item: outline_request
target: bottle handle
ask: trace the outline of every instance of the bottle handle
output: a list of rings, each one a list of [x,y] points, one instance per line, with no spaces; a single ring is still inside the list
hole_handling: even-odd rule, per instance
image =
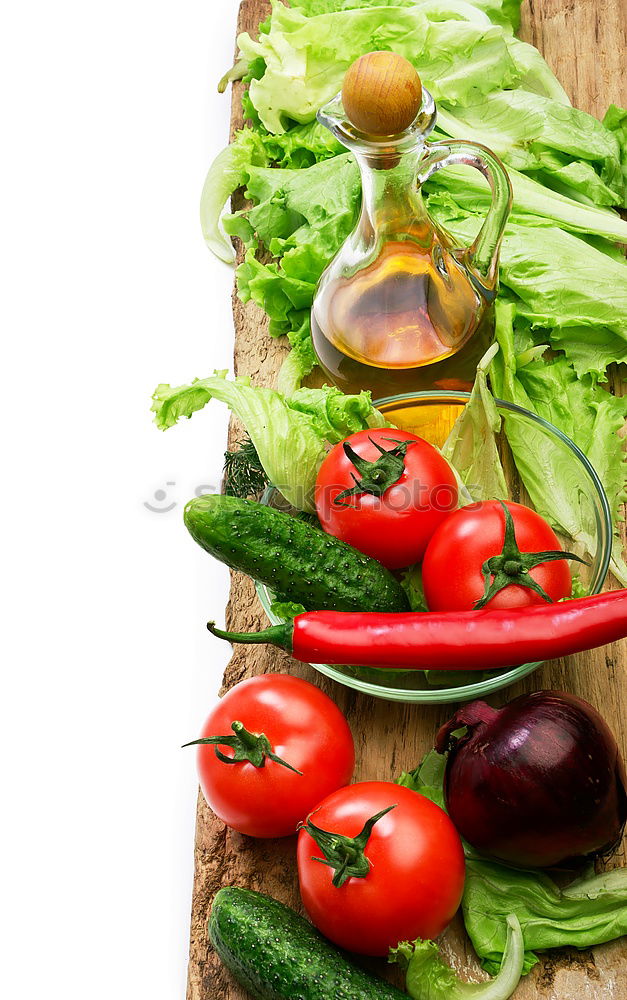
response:
[[[460,140],[450,140],[427,144],[428,154],[422,163],[418,181],[420,187],[437,171],[451,165],[460,164],[472,166],[479,170],[488,181],[492,195],[492,201],[482,227],[468,251],[468,261],[481,278],[493,287],[496,282],[499,251],[505,227],[512,203],[512,187],[507,171],[497,156],[482,144]]]

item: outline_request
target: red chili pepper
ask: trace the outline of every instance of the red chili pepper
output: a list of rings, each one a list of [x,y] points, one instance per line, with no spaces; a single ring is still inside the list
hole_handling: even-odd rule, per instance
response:
[[[207,625],[212,633],[231,642],[270,643],[286,650],[303,662],[440,670],[490,670],[538,660],[552,659],[600,646],[627,636],[627,589],[590,597],[515,609],[427,613],[380,613],[313,611],[300,614],[288,623],[271,627],[259,633],[232,633],[217,629],[212,622]]]

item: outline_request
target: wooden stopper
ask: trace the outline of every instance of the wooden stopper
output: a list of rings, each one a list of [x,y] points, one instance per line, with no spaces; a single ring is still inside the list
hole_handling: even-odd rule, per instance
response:
[[[420,78],[412,64],[402,56],[389,51],[375,51],[361,56],[349,68],[345,76],[342,92],[343,105],[348,119],[356,129],[374,136],[395,135],[407,129],[415,119],[420,109],[422,100],[422,86]]]

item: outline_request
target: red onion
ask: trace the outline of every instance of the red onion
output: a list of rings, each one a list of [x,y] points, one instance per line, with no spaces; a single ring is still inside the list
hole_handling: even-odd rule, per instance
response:
[[[481,853],[523,867],[552,867],[566,860],[608,853],[618,842],[627,817],[626,775],[614,737],[599,713],[583,700],[563,692],[541,691],[519,697],[498,711],[479,700],[461,708],[437,734],[436,749],[440,752],[450,750],[445,773],[444,791],[448,811],[461,836]],[[459,737],[452,735],[465,726],[467,731]]]

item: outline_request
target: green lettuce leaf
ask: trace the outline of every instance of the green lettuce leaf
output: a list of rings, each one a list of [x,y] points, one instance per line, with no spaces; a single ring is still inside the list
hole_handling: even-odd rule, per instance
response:
[[[449,0],[448,4],[440,0],[291,0],[290,6],[298,9],[308,17],[347,10],[374,7],[396,7],[429,6],[439,11],[441,15],[457,16],[464,0]],[[472,6],[486,14],[492,23],[505,25],[512,31],[517,30],[520,22],[520,0],[472,0]],[[464,8],[469,5],[464,2]]]
[[[306,281],[291,275],[277,263],[264,264],[256,258],[254,247],[246,253],[244,262],[237,270],[238,289],[241,300],[245,303],[252,300],[265,310],[271,320],[270,333],[277,336],[299,328],[303,320],[303,311],[309,309],[315,289],[315,281]]]
[[[401,584],[407,595],[410,610],[417,612],[425,612],[428,610],[424,595],[424,590],[422,580],[422,571],[421,564],[416,564],[403,571],[401,578]]]
[[[442,454],[457,472],[474,500],[508,499],[509,493],[495,438],[501,427],[501,419],[487,384],[487,372],[494,355],[499,349],[497,344],[493,344],[479,364],[476,378],[469,401],[456,421],[442,449]]]
[[[247,228],[240,232],[232,222],[225,234],[222,224],[222,214],[229,198],[238,188],[247,184],[252,177],[258,177],[254,169],[266,167],[271,163],[295,172],[323,160],[336,156],[344,150],[328,130],[316,122],[304,126],[297,126],[279,136],[272,135],[261,128],[244,128],[237,133],[233,142],[218,154],[209,169],[201,195],[200,214],[202,231],[208,247],[221,259],[229,263],[234,260],[234,250],[227,235],[236,235],[245,240],[251,234]]]
[[[401,7],[409,7],[414,4],[414,0],[290,0],[289,6],[298,10],[308,17],[348,10],[371,7],[384,7],[388,6]]]
[[[313,492],[318,469],[329,445],[334,445],[356,431],[367,428],[386,426],[385,418],[372,405],[369,391],[355,395],[345,395],[335,387],[325,386],[320,389],[301,389],[288,399],[272,389],[252,386],[247,376],[229,380],[222,371],[213,376],[178,387],[162,384],[154,391],[152,408],[158,429],[166,430],[184,416],[188,417],[205,406],[213,398],[225,402],[243,424],[255,448],[268,479],[295,508],[314,513]]]
[[[281,133],[294,121],[305,123],[313,120],[318,109],[340,90],[345,72],[357,56],[374,49],[392,49],[412,61],[436,99],[442,97],[452,104],[480,98],[491,90],[513,84],[518,76],[507,46],[508,34],[470,4],[455,4],[458,13],[450,19],[442,19],[442,4],[413,4],[408,7],[373,7],[348,9],[307,17],[295,8],[287,8],[277,0],[273,0],[271,30],[254,41],[246,32],[238,37],[238,44],[244,59],[263,58],[267,68],[262,79],[251,81],[250,96],[263,124],[270,132]]]
[[[620,155],[621,169],[624,181],[625,190],[627,194],[627,110],[612,103],[604,116],[603,123],[606,128],[614,134],[620,151]],[[622,204],[627,205],[627,200]]]
[[[515,216],[529,216],[533,225],[542,224],[542,220],[550,220],[558,224],[560,228],[579,234],[594,234],[613,241],[627,242],[627,223],[614,211],[592,205],[584,205],[570,197],[552,190],[545,185],[510,166],[508,170],[513,190],[513,211]],[[478,171],[465,167],[451,167],[436,173],[429,182],[427,191],[449,190],[457,205],[470,213],[487,213],[491,200],[491,193],[487,182]],[[461,139],[465,130],[458,126],[453,129],[449,120],[450,136]],[[483,137],[475,136],[479,140]]]
[[[565,154],[546,149],[538,152],[538,177],[548,177],[555,188],[572,191],[573,199],[577,199],[586,204],[592,203],[597,206],[609,206],[620,205],[623,197],[623,185],[622,180],[612,188],[596,173],[593,165],[583,160],[570,160]]]
[[[520,89],[548,98],[561,104],[570,106],[570,100],[563,87],[553,73],[537,48],[512,36],[508,41],[508,49],[521,76],[519,84]],[[515,22],[509,21],[506,10],[503,18],[504,22],[512,24],[513,30],[517,30],[519,25],[519,3],[517,6]],[[488,10],[491,20],[495,23],[501,23],[501,19]]]
[[[292,395],[300,386],[303,378],[312,371],[316,363],[310,329],[310,308],[315,290],[315,282],[303,281],[293,277],[277,263],[263,263],[257,259],[255,249],[251,248],[246,254],[244,262],[237,270],[237,284],[239,297],[245,303],[252,300],[270,317],[269,332],[271,336],[286,335],[292,348],[283,363],[279,376],[278,388],[285,395]]]
[[[346,153],[299,170],[257,167],[251,167],[248,172],[245,196],[253,202],[253,206],[225,218],[225,228],[232,233],[234,220],[245,218],[250,228],[249,241],[260,241],[275,256],[285,256],[289,250],[305,245],[313,247],[323,260],[328,260],[355,225],[361,192],[361,186],[358,168],[351,154]],[[311,264],[309,259],[301,265],[304,275]]]
[[[577,326],[604,327],[627,340],[627,261],[614,260],[573,235],[556,227],[536,228],[517,224],[515,218],[507,228],[503,243],[502,266],[502,281],[520,297],[519,312],[534,324],[555,328]]]
[[[553,948],[570,947],[584,949],[610,941],[627,934],[627,868],[621,868],[572,883],[562,890],[543,872],[517,870],[483,860],[468,858],[466,866],[466,880],[462,905],[466,929],[485,969],[493,974],[499,969],[506,943],[504,920],[509,913],[515,913],[521,923],[526,951],[533,953]]]
[[[525,147],[538,157],[548,149],[566,154],[571,158],[594,163],[602,180],[611,187],[615,183],[620,193],[614,203],[620,205],[623,194],[623,184],[620,147],[616,135],[591,115],[547,97],[518,88],[510,90],[498,90],[489,94],[482,100],[454,110],[455,117],[466,126],[468,135],[475,135],[479,130],[491,149],[507,161],[511,150],[517,146]],[[590,198],[594,193],[591,189],[587,194]]]
[[[274,600],[271,605],[271,611],[278,617],[284,620],[292,620],[297,616],[307,611],[302,604],[296,602],[284,600]]]
[[[627,586],[627,566],[624,561],[618,527],[621,504],[626,500],[627,458],[619,433],[627,415],[627,397],[614,397],[597,384],[591,375],[578,376],[563,355],[547,361],[537,357],[534,351],[517,351],[515,325],[518,313],[517,305],[502,298],[496,303],[496,337],[501,349],[492,362],[490,376],[494,392],[498,397],[522,406],[554,424],[574,441],[590,461],[603,484],[614,520],[615,537],[611,565],[612,573]],[[566,447],[550,440],[545,434],[512,416],[506,418],[506,434],[521,477],[536,509],[556,527],[581,543],[592,556],[596,553],[597,531],[594,513],[586,483],[582,481],[579,466]]]
[[[235,255],[231,242],[220,227],[220,220],[225,205],[232,192],[247,181],[250,167],[254,164],[264,164],[268,162],[267,156],[260,137],[250,129],[244,129],[239,133],[234,142],[221,151],[211,165],[202,190],[200,212],[203,235],[208,246],[219,258],[229,263],[233,262]]]
[[[505,943],[501,966],[495,978],[481,983],[470,983],[461,981],[450,966],[441,957],[437,944],[432,941],[417,940],[412,943],[403,942],[396,948],[390,950],[388,962],[400,964],[406,971],[406,991],[413,1000],[507,1000],[513,993],[522,975],[524,963],[524,943],[521,927],[517,917],[513,913],[505,916],[503,928]]]
[[[326,127],[316,121],[304,125],[296,125],[280,135],[266,133],[262,135],[262,141],[269,160],[279,168],[302,169],[346,151]]]
[[[507,223],[500,256],[500,280],[518,296],[517,311],[535,326],[546,328],[578,327],[605,328],[627,341],[627,261],[614,259],[578,237],[546,222],[528,219],[514,213]],[[459,207],[449,191],[429,196],[429,211],[462,245],[471,243],[482,221]]]
[[[313,370],[317,362],[312,343],[309,313],[308,310],[301,318],[300,325],[289,330],[287,334],[291,349],[283,362],[279,373],[277,385],[278,391],[286,396],[292,396],[300,387],[305,376]]]
[[[402,772],[396,783],[417,792],[432,801],[446,811],[443,788],[447,759],[447,755],[438,753],[433,749],[426,754],[421,763],[416,769],[410,772]]]
[[[245,88],[242,94],[242,108],[244,120],[262,136],[268,134],[261,123],[259,116],[251,100],[250,95],[249,88]],[[243,78],[244,82],[248,84],[254,79],[260,79],[264,73],[266,68],[264,59],[259,58],[250,61],[246,60],[238,60],[234,66],[240,65],[247,66],[247,72]],[[259,33],[265,25],[259,24]]]
[[[605,328],[566,327],[550,331],[550,340],[552,348],[562,351],[580,379],[589,373],[597,383],[607,381],[607,367],[613,363],[627,363],[627,340]]]

